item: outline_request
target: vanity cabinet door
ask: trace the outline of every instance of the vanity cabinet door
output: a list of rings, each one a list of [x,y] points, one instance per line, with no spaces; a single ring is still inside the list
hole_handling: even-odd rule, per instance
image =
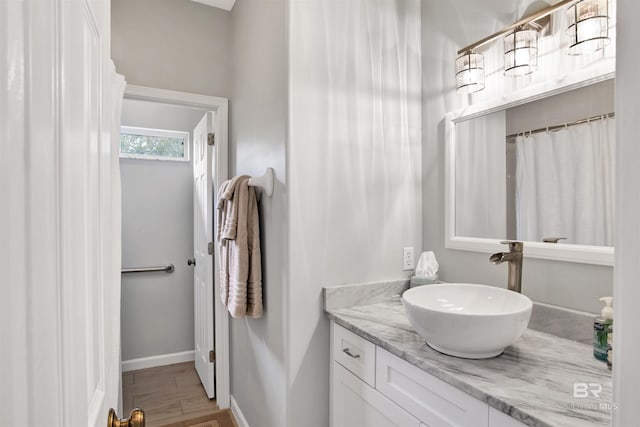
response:
[[[376,360],[376,388],[387,397],[409,411],[430,427],[487,427],[489,423],[488,408],[487,404],[431,375],[381,348],[377,347]]]
[[[333,360],[331,405],[332,411],[331,427],[419,427],[420,423],[418,420],[347,370],[338,363]]]

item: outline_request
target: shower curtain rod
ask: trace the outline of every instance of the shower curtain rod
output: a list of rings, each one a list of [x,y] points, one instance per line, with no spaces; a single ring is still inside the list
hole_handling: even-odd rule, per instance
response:
[[[587,118],[564,124],[551,126],[523,132],[506,136],[507,143],[514,143],[517,136],[521,135],[534,134],[543,132],[559,130],[568,127],[586,123],[593,121],[601,120],[605,118],[614,118],[616,113],[610,112],[612,113],[603,114]]]

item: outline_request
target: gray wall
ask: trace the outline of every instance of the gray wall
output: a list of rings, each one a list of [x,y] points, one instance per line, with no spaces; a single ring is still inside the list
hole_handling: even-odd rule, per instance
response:
[[[130,84],[216,96],[229,97],[231,86],[230,46],[231,20],[229,12],[186,0],[112,0],[112,57],[119,73],[123,73]],[[130,285],[129,281],[146,281],[142,276],[123,280],[123,324],[122,343],[124,360],[193,349],[193,305],[192,272],[186,269],[185,260],[192,255],[192,189],[191,164],[122,160],[121,165],[123,188],[123,233],[126,226],[125,219],[128,199],[133,210],[141,199],[161,207],[159,221],[168,214],[174,215],[178,222],[167,226],[169,231],[180,225],[181,232],[174,230],[172,238],[187,237],[191,240],[179,244],[185,249],[167,261],[175,263],[178,270],[171,276],[177,279],[183,273],[192,276],[183,276],[179,286],[164,284],[166,292],[160,292],[157,285]],[[142,101],[128,101],[123,110],[123,124],[127,124],[130,114],[134,114],[139,126],[153,127],[153,114],[140,107]],[[152,309],[158,317],[163,313],[175,321],[165,328],[166,319],[153,323],[142,315]],[[159,126],[172,124],[171,119],[180,120],[181,112],[165,115]],[[130,258],[132,264],[161,262],[156,255],[154,258]],[[151,299],[142,311],[137,313],[132,307],[132,301],[142,302],[147,297]],[[166,200],[156,188],[164,188],[178,196]],[[124,253],[127,242],[123,240],[123,262],[129,255]],[[132,250],[131,254],[140,253],[135,257],[144,255],[144,251]],[[161,341],[157,329],[166,331]],[[157,279],[169,280],[161,274]]]
[[[514,6],[514,2],[494,0],[489,4],[472,3],[462,0],[443,1],[430,0],[422,2],[423,126],[422,176],[423,180],[423,250],[434,250],[440,264],[440,278],[447,281],[466,281],[497,285],[506,287],[507,265],[496,266],[488,262],[488,254],[444,249],[444,117],[446,113],[462,107],[465,98],[455,92],[454,65],[457,49],[483,37],[508,24],[515,16],[503,13]],[[593,312],[599,311],[598,298],[612,293],[613,268],[608,267],[530,259],[525,259],[523,274],[523,293],[537,301]]]
[[[174,273],[147,273],[123,275],[122,282],[121,330],[122,360],[126,360],[194,350],[193,269],[186,265],[186,260],[193,255],[193,190],[191,162],[120,159],[122,190],[122,268],[174,264],[176,269]],[[190,131],[203,116],[206,111],[133,100],[124,99],[122,115],[122,125]]]
[[[192,224],[192,184],[190,174],[190,163],[166,162],[122,159],[120,163],[122,186],[122,268],[175,264],[175,273],[145,273],[123,276],[122,283],[121,327],[122,361],[138,358],[194,350],[193,304],[193,271],[186,264],[186,260],[193,251]]]
[[[231,13],[185,0],[112,0],[112,56],[118,70],[132,84],[218,96],[230,98],[230,174],[263,174],[265,167],[273,167],[277,175],[274,196],[260,202],[265,316],[260,319],[230,320],[231,392],[252,427],[285,425],[286,403],[285,327],[286,317],[285,298],[287,294],[286,257],[287,220],[285,183],[286,97],[287,88],[285,0],[238,0]]]
[[[260,204],[260,218],[263,277],[264,316],[259,319],[230,319],[231,392],[251,427],[285,426],[286,388],[285,326],[288,321],[285,300],[288,290],[286,265],[288,256],[286,243],[288,229],[285,152],[287,113],[286,24],[284,0],[238,0],[231,13],[233,82],[230,106],[231,142],[230,151],[232,175],[242,174],[261,175],[267,166],[275,168],[276,181],[272,198],[262,197]]]
[[[121,126],[133,126],[164,129],[176,130],[188,132],[192,132],[195,126],[201,119],[208,110],[203,109],[179,106],[146,101],[133,99],[125,98],[122,105]]]
[[[169,89],[229,98],[230,88],[230,13],[226,11],[187,0],[112,0],[112,57],[119,73],[124,74],[128,83],[158,88]]]
[[[507,135],[561,124],[612,112],[615,108],[615,83],[612,79],[603,82],[518,106],[506,110],[506,131]]]

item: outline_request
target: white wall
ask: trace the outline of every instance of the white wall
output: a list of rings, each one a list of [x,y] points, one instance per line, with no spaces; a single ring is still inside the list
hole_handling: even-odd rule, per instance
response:
[[[288,214],[286,210],[287,190],[287,174],[285,163],[287,70],[286,65],[286,0],[238,0],[231,12],[233,81],[230,106],[230,174],[262,175],[266,167],[274,167],[276,180],[272,198],[262,197],[260,204],[260,218],[263,284],[264,316],[258,319],[230,319],[231,393],[251,427],[286,426],[286,339],[287,309],[285,303],[288,287],[287,269],[287,246]]]
[[[489,263],[487,254],[444,249],[444,117],[447,112],[463,107],[469,100],[455,92],[454,63],[458,49],[500,29],[515,18],[515,14],[500,13],[514,7],[515,2],[504,0],[495,0],[487,4],[473,3],[463,0],[440,1],[430,0],[422,2],[423,90],[423,124],[422,167],[423,193],[422,205],[423,219],[423,246],[425,250],[434,250],[440,263],[440,277],[444,280],[494,284],[506,287],[507,265],[496,266]],[[612,293],[613,268],[608,267],[530,259],[525,259],[523,270],[523,293],[537,301],[593,312],[599,311],[598,298]],[[488,82],[487,90],[494,91],[496,87],[490,87]],[[481,97],[492,96],[489,91]]]
[[[193,268],[186,265],[186,260],[193,256],[193,187],[191,162],[181,162],[120,159],[122,189],[122,266],[126,268],[174,264],[176,270],[172,273],[142,273],[123,275],[122,281],[121,334],[123,360],[194,350]],[[206,112],[201,110],[165,105],[143,101],[126,99],[123,103],[122,125],[190,131]]]
[[[640,193],[637,186],[640,181],[640,169],[637,164],[640,157],[640,144],[638,144],[638,117],[640,117],[640,85],[637,77],[640,64],[637,55],[637,42],[640,38],[640,29],[636,21],[640,13],[640,3],[630,0],[620,0],[618,4],[618,44],[616,101],[617,117],[617,155],[616,246],[614,333],[614,401],[619,407],[613,414],[615,427],[637,426],[640,376],[640,328],[640,312],[637,307],[640,297],[638,253],[640,249]]]
[[[414,246],[418,255],[421,245],[421,123],[420,0],[364,0],[344,1],[324,0],[310,1],[292,0],[289,4],[289,138],[287,150],[290,232],[289,236],[288,351],[288,405],[287,426],[326,426],[329,422],[329,342],[328,321],[322,307],[322,287],[348,283],[361,283],[408,277],[402,270],[402,247]]]
[[[187,0],[112,0],[112,57],[119,73],[124,74],[128,83],[158,88],[168,89],[229,98],[231,77],[230,72],[230,13],[226,11]]]

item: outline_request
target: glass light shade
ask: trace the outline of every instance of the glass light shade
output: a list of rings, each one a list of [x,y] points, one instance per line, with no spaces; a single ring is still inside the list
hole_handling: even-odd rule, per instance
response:
[[[461,55],[456,59],[455,66],[456,71],[457,93],[473,93],[481,90],[485,88],[484,58],[482,54],[469,52]]]
[[[569,40],[569,54],[578,55],[589,53],[602,49],[611,42],[608,36],[608,0],[582,0],[568,8],[566,13],[567,19],[567,33]]]
[[[505,75],[510,76],[520,76],[529,74],[537,69],[538,56],[537,41],[539,32],[535,29],[526,29],[522,28],[516,30],[504,37],[504,47]]]

